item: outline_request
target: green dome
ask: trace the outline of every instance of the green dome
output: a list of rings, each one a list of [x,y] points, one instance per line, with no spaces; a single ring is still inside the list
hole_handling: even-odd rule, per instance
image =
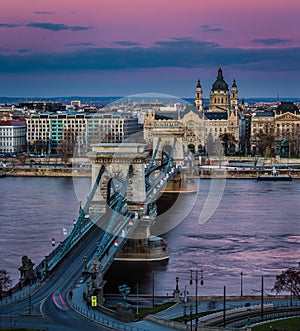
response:
[[[229,91],[228,86],[228,85],[224,80],[221,67],[220,69],[219,67],[218,74],[218,75],[217,79],[212,86],[212,91],[218,90]]]
[[[277,113],[283,113],[281,114],[288,112],[296,114],[299,114],[299,110],[297,106],[292,102],[281,102],[281,103],[277,108]]]

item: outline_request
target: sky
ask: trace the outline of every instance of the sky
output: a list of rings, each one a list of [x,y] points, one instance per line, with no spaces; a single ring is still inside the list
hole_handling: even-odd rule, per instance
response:
[[[44,97],[63,96],[128,96],[141,93],[161,93],[179,97],[194,97],[198,77],[201,81],[204,97],[208,97],[219,67],[222,66],[224,78],[230,87],[236,78],[240,98],[257,97],[300,97],[300,4],[299,0],[250,0],[218,0],[210,1],[188,0],[54,0],[1,0],[0,9],[0,96]]]

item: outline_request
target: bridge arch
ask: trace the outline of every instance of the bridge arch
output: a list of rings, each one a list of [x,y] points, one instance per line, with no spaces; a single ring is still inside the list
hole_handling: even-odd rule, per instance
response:
[[[110,208],[108,203],[114,193],[118,190],[120,195],[123,188],[122,195],[136,204],[140,204],[144,202],[146,198],[144,162],[148,155],[145,151],[145,144],[134,143],[112,144],[107,143],[105,144],[97,144],[93,146],[93,150],[90,154],[92,165],[92,183],[95,182],[100,169],[104,165],[105,169],[98,186],[91,205],[92,213],[95,214],[104,213]]]

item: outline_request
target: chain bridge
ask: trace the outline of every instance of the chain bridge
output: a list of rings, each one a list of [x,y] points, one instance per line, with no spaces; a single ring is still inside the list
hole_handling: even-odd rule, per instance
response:
[[[182,141],[183,128],[176,128],[175,135],[167,133],[168,128],[157,126],[152,138],[153,145],[149,149],[149,144],[133,142],[119,144],[103,143],[93,145],[89,155],[92,165],[92,185],[90,194],[69,236],[36,267],[35,272],[41,279],[45,279],[55,271],[68,256],[71,251],[83,240],[89,240],[89,235],[95,228],[102,229],[95,243],[95,251],[85,261],[83,273],[87,286],[87,297],[96,295],[100,304],[103,300],[104,275],[114,260],[155,261],[168,258],[168,249],[166,241],[159,237],[151,235],[151,228],[156,226],[157,207],[156,203],[164,192],[190,192],[195,189],[186,176],[193,170],[193,164],[185,156],[187,152]],[[174,133],[174,128],[169,129]]]

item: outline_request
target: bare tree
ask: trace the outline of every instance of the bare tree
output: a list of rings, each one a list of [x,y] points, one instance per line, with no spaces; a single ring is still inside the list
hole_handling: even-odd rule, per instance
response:
[[[276,281],[274,285],[273,290],[277,292],[275,293],[279,293],[281,292],[286,291],[290,293],[295,297],[300,300],[300,270],[294,269],[295,268],[290,268],[285,271],[284,271],[279,275],[276,276]]]
[[[11,281],[10,274],[4,269],[0,269],[0,298],[2,298],[2,294],[3,290],[7,290],[12,284],[12,279]]]
[[[69,158],[73,156],[74,150],[76,143],[76,138],[74,134],[71,130],[67,130],[65,134],[65,139],[61,140],[57,148],[57,153],[60,154],[61,154],[62,160],[66,163],[68,162]]]
[[[224,147],[224,151],[225,155],[227,155],[235,151],[235,148],[237,141],[234,136],[230,133],[225,133],[219,136],[222,142]]]
[[[261,129],[259,132],[254,135],[255,142],[258,153],[265,156],[270,156],[266,154],[272,152],[270,151],[274,149],[275,137],[274,132],[274,128],[270,125],[266,125],[264,130]]]

